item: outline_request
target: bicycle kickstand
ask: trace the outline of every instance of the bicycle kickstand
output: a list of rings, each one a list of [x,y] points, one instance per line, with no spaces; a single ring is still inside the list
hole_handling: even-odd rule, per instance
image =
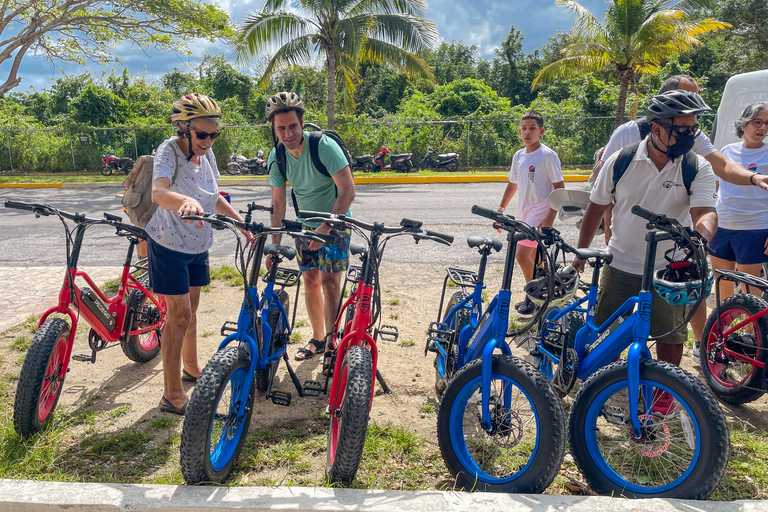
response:
[[[392,390],[389,387],[386,381],[378,368],[377,367],[376,374],[376,378],[377,380],[381,386],[385,394],[393,394]]]

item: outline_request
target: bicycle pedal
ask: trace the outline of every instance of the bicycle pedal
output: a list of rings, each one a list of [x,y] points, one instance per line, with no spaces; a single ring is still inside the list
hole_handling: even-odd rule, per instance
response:
[[[270,397],[272,401],[275,405],[288,406],[290,405],[292,398],[291,394],[287,392],[277,391],[273,391]]]
[[[225,332],[236,332],[237,330],[237,323],[232,321],[225,321],[221,328],[220,335],[222,336],[226,336]]]
[[[399,332],[397,327],[392,325],[382,325],[380,329],[377,330],[378,334],[378,338],[384,341],[396,342],[399,338]]]
[[[303,385],[303,392],[305,396],[310,396],[314,397],[319,396],[323,389],[320,382],[316,381],[306,380]]]
[[[75,354],[71,356],[72,360],[78,361],[81,362],[91,362],[92,360],[91,356],[84,354]]]

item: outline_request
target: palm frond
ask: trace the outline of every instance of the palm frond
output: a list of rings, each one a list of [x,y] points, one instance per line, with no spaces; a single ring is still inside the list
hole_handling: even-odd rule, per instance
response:
[[[356,15],[365,13],[370,14],[378,13],[383,14],[409,14],[421,18],[425,18],[428,14],[428,6],[424,0],[357,0],[352,7],[347,11],[348,15]]]
[[[262,12],[269,13],[274,13],[282,10],[286,10],[291,4],[291,0],[265,0]]]
[[[574,13],[577,16],[573,23],[572,32],[581,36],[594,40],[606,37],[608,35],[605,27],[602,22],[587,9],[576,1],[572,0],[556,0],[556,5],[560,6],[563,11]]]
[[[531,90],[552,80],[558,78],[565,78],[578,76],[583,73],[601,71],[612,62],[607,52],[595,52],[586,54],[572,56],[561,59],[544,67],[534,79],[532,83]]]
[[[435,48],[439,40],[439,34],[437,30],[437,26],[434,22],[408,14],[376,14],[374,18],[374,22],[369,32],[371,37],[397,45],[408,51],[417,52],[427,49]]]
[[[361,49],[360,63],[379,65],[387,63],[405,74],[409,77],[421,77],[432,81],[434,78],[430,68],[426,61],[396,45],[373,38],[368,38]]]
[[[290,41],[277,50],[275,54],[270,60],[265,69],[264,73],[259,81],[258,86],[265,90],[269,85],[272,75],[275,71],[305,64],[311,63],[311,50],[314,40],[314,35],[305,35]]]
[[[235,53],[236,62],[240,64],[246,63],[253,57],[261,53],[267,52],[274,47],[279,47],[296,39],[315,32],[316,28],[311,21],[296,15],[281,11],[277,13],[256,13],[245,18],[244,23],[237,31],[233,41],[233,49]]]

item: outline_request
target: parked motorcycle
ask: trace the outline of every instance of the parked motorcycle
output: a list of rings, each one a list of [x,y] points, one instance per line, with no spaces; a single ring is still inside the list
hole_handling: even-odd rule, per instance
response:
[[[374,171],[385,171],[410,172],[413,166],[411,158],[412,158],[412,153],[391,154],[386,146],[382,146],[380,152],[375,156],[374,167]],[[385,159],[388,154],[390,161],[389,165],[385,165]]]
[[[105,176],[110,176],[114,173],[118,173],[123,172],[126,176],[133,169],[134,161],[130,157],[118,158],[114,155],[110,155],[109,153],[104,153],[102,156],[103,165],[100,169],[100,173]]]
[[[423,159],[419,162],[418,167],[420,169],[444,169],[451,172],[455,172],[459,167],[459,154],[454,152],[442,154],[438,154],[432,147],[428,145],[428,150]]]
[[[350,166],[353,171],[357,170],[359,171],[372,172],[374,169],[374,155],[370,154],[366,155],[358,156],[353,157],[353,161],[351,162]]]
[[[267,163],[263,150],[259,150],[257,153],[257,157],[249,159],[241,155],[233,154],[231,156],[231,162],[228,163],[226,169],[228,174],[233,175],[247,174],[262,175],[267,174]]]

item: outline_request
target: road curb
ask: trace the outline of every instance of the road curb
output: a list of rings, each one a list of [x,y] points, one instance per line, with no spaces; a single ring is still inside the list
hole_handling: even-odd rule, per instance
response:
[[[624,498],[492,493],[470,493],[446,491],[394,491],[347,489],[319,487],[206,487],[155,485],[45,482],[22,480],[0,480],[0,511],[24,512],[29,511],[40,512],[57,511],[81,512],[128,511],[134,512],[183,511],[227,512],[235,510],[264,511],[416,512],[429,511],[461,512],[480,510],[484,512],[541,512],[564,511],[591,512],[595,510],[629,512],[666,511],[732,512],[768,512],[768,503],[759,501],[714,502],[667,499],[630,500]]]
[[[506,175],[493,175],[431,176],[402,175],[404,176],[384,177],[354,175],[355,184],[414,184],[447,183],[499,182],[505,182],[509,180]],[[90,183],[76,182],[64,182],[60,183],[6,183],[0,184],[0,188],[51,188],[74,189],[92,189],[122,186],[122,182],[94,182]],[[261,178],[232,178],[222,177],[218,182],[220,187],[231,186],[269,186],[269,181],[267,177]],[[567,182],[583,182],[588,180],[588,175],[566,175],[563,180]]]

